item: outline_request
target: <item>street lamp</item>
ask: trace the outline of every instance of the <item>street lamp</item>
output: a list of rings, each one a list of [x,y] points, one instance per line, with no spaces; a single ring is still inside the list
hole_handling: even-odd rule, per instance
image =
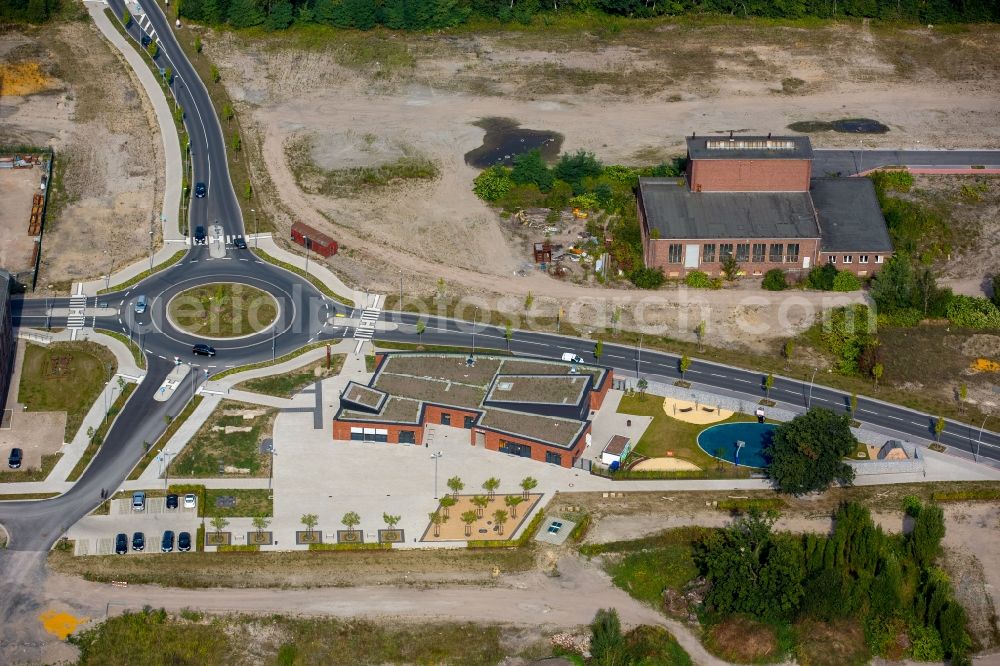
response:
[[[250,209],[253,214],[255,225],[255,239],[254,237],[255,244],[255,248],[259,248],[259,227],[255,209]]]
[[[164,478],[164,489],[166,490],[168,487],[169,465],[167,462],[167,456],[172,457],[177,455],[177,452],[163,452],[160,456],[160,461],[162,466]]]
[[[644,334],[640,333],[640,339],[637,347],[636,368],[636,378],[638,379],[640,375],[641,357],[641,352],[643,339],[643,335]]]
[[[986,423],[991,414],[987,413],[983,420],[979,430],[979,436],[977,442],[976,453],[974,459],[977,463],[980,456],[980,452],[982,440],[983,431]]]
[[[272,486],[274,459],[275,453],[273,439],[272,439],[269,447],[270,461],[270,465],[268,481],[268,488],[269,492],[272,488]]]
[[[308,273],[309,259],[310,239],[308,235],[304,235],[306,253],[305,272]]]
[[[106,290],[109,289],[111,273],[113,269],[113,256],[106,249],[105,254],[109,254],[109,267],[106,276]]]
[[[434,488],[434,499],[438,499],[438,461],[443,455],[442,451],[438,451],[430,456],[434,461],[435,465]]]
[[[809,390],[807,398],[807,409],[811,409],[811,395],[815,376],[819,368],[814,368],[810,381]]]
[[[149,242],[150,256],[150,272],[152,275],[153,269],[154,255],[153,250],[154,236],[154,232],[152,228],[152,222],[151,224],[151,228],[149,232],[150,244]]]
[[[401,268],[399,271],[399,302],[398,309],[402,312],[403,294],[403,276]]]
[[[111,365],[106,363],[105,368],[106,366],[107,383],[104,391],[105,411],[104,422],[106,426],[109,410],[108,399],[108,395],[109,391],[113,391],[113,387],[111,385]]]
[[[474,357],[476,350],[476,330],[479,313],[480,308],[477,305],[475,312],[473,325],[472,338],[473,348],[472,353]]]

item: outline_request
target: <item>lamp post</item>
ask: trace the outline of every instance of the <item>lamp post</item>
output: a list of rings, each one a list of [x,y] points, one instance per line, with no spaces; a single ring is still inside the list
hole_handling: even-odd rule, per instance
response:
[[[108,415],[109,410],[108,399],[108,395],[109,391],[113,391],[113,387],[111,385],[111,365],[106,363],[105,368],[106,368],[107,382],[104,392],[105,406],[105,411],[104,422],[106,426]]]
[[[113,269],[113,256],[107,251],[104,252],[109,255],[109,267],[106,276],[106,289],[109,289],[111,273]]]
[[[399,302],[398,309],[402,312],[403,294],[403,278],[402,271],[400,268],[399,273]]]
[[[150,244],[149,242],[150,258],[150,272],[152,275],[153,269],[154,255],[153,250],[154,236],[154,232],[152,227],[149,232]]]
[[[274,457],[275,455],[273,438],[269,447],[270,461],[270,465],[268,481],[268,490],[270,491],[272,488]]]
[[[473,346],[472,353],[474,357],[476,350],[476,332],[477,324],[479,313],[479,308],[477,305],[475,312],[473,326],[472,338]]]
[[[277,320],[272,325],[272,364],[275,360],[276,346],[276,336]]]
[[[811,395],[815,376],[819,368],[814,368],[810,381],[809,390],[807,398],[807,409],[811,409]]]
[[[640,375],[641,357],[641,351],[643,339],[643,335],[644,334],[640,333],[640,339],[637,347],[636,368],[636,378],[638,379]]]
[[[255,235],[254,233],[255,248],[259,248],[259,227],[255,209],[251,209],[253,216],[255,224]]]
[[[431,457],[434,461],[435,466],[434,485],[434,499],[438,499],[438,461],[443,455],[442,451],[439,451],[431,455]]]
[[[165,452],[160,455],[161,466],[163,464],[164,486],[164,490],[168,489],[169,464],[167,461],[167,456],[172,457],[177,455],[177,452]]]
[[[975,462],[978,462],[978,458],[980,457],[980,452],[982,440],[983,431],[986,423],[991,414],[987,413],[983,420],[979,430],[979,436],[977,442],[976,453],[974,457]]]
[[[308,235],[304,235],[306,253],[305,272],[308,273],[309,259],[310,239]]]

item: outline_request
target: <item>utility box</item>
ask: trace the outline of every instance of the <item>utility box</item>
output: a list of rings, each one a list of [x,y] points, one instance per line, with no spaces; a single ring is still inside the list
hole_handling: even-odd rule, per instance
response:
[[[602,452],[601,461],[604,465],[611,466],[616,464],[620,467],[625,461],[633,449],[629,438],[621,435],[613,435]]]
[[[327,235],[307,225],[300,222],[295,222],[291,228],[291,239],[296,243],[310,250],[314,251],[324,257],[328,257],[336,254],[338,250],[338,243]]]

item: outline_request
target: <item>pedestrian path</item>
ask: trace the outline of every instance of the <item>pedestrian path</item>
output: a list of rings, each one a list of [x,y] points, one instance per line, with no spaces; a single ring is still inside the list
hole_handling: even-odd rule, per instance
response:
[[[354,332],[354,338],[360,340],[370,340],[374,337],[376,325],[378,321],[382,309],[383,297],[379,295],[370,295],[368,301],[364,305],[360,321]]]
[[[85,314],[87,302],[87,296],[83,294],[82,284],[78,284],[76,292],[70,299],[69,311],[69,315],[67,319],[67,327],[71,332],[71,340],[77,340],[78,331],[84,327],[86,320]]]

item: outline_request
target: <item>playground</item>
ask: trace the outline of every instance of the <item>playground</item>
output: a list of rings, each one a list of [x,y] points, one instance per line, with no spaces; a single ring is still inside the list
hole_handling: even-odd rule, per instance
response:
[[[708,455],[744,467],[764,468],[768,465],[763,453],[777,426],[769,423],[740,422],[716,425],[702,431],[697,438],[699,447]]]

